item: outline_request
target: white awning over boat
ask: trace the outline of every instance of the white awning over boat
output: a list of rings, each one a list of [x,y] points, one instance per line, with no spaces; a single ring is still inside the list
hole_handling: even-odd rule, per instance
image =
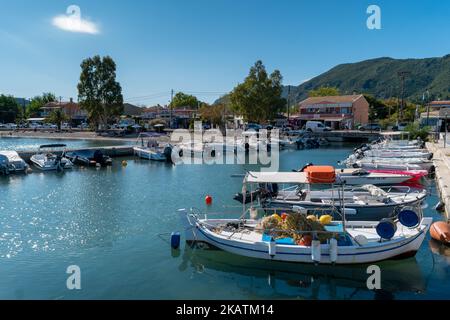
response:
[[[274,183],[297,184],[304,184],[308,183],[307,177],[305,173],[301,172],[252,172],[247,173],[244,179],[244,183]]]

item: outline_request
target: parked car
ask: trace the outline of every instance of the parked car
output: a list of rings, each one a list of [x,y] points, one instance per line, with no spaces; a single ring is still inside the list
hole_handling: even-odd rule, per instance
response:
[[[307,121],[307,122],[304,127],[304,130],[308,132],[318,132],[331,131],[331,128],[327,126],[325,126],[322,122],[318,121]]]
[[[33,122],[29,124],[29,128],[34,129],[39,129],[43,127],[43,125],[39,123]]]
[[[49,123],[45,123],[42,127],[42,128],[47,129],[56,129],[58,128],[56,124]]]
[[[17,129],[17,124],[13,123],[8,123],[3,126],[7,129]]]
[[[262,128],[261,125],[254,123],[248,123],[246,126],[246,130],[253,130],[258,131]]]
[[[392,129],[394,131],[405,131],[405,130],[408,125],[408,123],[406,122],[401,122],[403,123],[398,123],[398,124],[393,126]]]
[[[361,125],[357,128],[361,131],[381,131],[381,126],[379,124],[373,123],[367,123],[369,124]]]

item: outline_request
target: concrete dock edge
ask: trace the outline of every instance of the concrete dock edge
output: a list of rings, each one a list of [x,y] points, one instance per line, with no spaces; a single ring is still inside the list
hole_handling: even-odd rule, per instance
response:
[[[438,143],[433,143],[427,142],[426,146],[429,151],[433,153],[433,160],[435,167],[435,176],[437,188],[440,196],[440,200],[444,203],[445,207],[445,216],[448,221],[450,218],[450,161],[447,155],[446,149]],[[450,149],[448,151],[450,154]]]

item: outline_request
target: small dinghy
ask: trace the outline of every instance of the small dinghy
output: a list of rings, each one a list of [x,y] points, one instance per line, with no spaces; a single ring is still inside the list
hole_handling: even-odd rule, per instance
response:
[[[13,173],[22,172],[26,172],[28,166],[24,160],[20,157],[16,151],[12,151],[6,150],[8,151],[0,151],[0,173],[6,175]]]
[[[434,223],[433,223],[430,228],[430,234],[433,239],[440,242],[445,244],[450,245],[450,224],[447,223],[443,221],[439,221]]]
[[[84,149],[86,150],[81,150],[65,152],[64,155],[67,158],[73,163],[78,165],[89,166],[95,166],[98,164],[102,166],[108,166],[112,165],[112,159],[108,156],[104,155],[102,151],[98,149]]]

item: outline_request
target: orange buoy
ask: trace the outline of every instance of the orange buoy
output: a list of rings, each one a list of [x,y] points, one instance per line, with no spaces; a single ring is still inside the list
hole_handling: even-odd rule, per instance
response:
[[[443,221],[439,221],[434,223],[433,223],[430,228],[430,233],[431,237],[435,240],[446,244],[450,244],[450,224],[447,223]]]
[[[212,197],[209,195],[208,194],[205,198],[205,201],[206,205],[211,205],[212,203]]]

